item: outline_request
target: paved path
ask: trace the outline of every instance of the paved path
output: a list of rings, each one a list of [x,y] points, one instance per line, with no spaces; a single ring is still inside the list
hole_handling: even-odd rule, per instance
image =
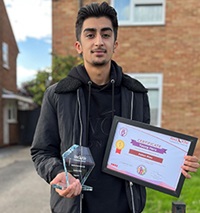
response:
[[[13,147],[0,148],[0,209],[0,213],[50,213],[49,204],[49,194],[50,188],[48,184],[42,179],[38,176],[34,168],[29,152],[30,147],[18,146],[11,146]]]

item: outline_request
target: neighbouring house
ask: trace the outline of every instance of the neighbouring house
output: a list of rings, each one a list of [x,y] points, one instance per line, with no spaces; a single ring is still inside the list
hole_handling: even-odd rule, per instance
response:
[[[175,0],[109,0],[108,3],[115,7],[118,13],[119,27],[119,32],[118,39],[119,45],[114,55],[114,60],[123,67],[124,72],[140,80],[149,90],[149,100],[150,98],[152,124],[158,126],[194,136],[200,138],[200,55],[200,1],[192,0],[189,1]],[[77,54],[74,47],[75,39],[75,22],[77,13],[80,6],[93,2],[90,0],[74,0],[70,1],[60,0],[52,0],[52,33],[53,37],[52,46],[53,54],[63,56],[70,54],[76,56]],[[97,3],[102,1],[96,0]]]
[[[19,52],[17,44],[12,29],[7,13],[4,3],[4,1],[0,1],[0,146],[10,145],[19,143],[20,135],[20,128],[18,120],[18,114],[19,110],[25,110],[30,109],[33,105],[32,99],[19,95],[18,93],[16,81],[16,65],[17,57]]]

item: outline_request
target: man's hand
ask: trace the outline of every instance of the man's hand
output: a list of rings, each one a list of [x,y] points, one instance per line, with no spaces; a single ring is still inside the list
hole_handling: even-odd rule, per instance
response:
[[[182,173],[186,178],[190,179],[191,178],[191,174],[190,176],[189,172],[196,172],[200,166],[198,158],[195,156],[185,156],[184,159],[185,159],[184,164],[181,168],[182,168]]]
[[[56,189],[56,192],[61,196],[69,198],[72,198],[80,194],[82,190],[82,187],[80,182],[79,179],[74,178],[70,173],[68,173],[69,185],[68,187],[63,189],[64,190]],[[57,184],[65,184],[66,186],[66,179],[65,172],[61,172],[51,181],[50,185]]]

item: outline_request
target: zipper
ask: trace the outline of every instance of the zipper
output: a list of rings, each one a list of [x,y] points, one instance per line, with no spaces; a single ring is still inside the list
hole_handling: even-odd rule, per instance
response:
[[[80,93],[78,88],[77,92],[77,96],[78,108],[78,113],[80,124],[80,133],[79,144],[81,147],[82,143],[83,128],[83,124],[81,116],[81,110],[80,97]],[[83,195],[81,192],[80,197],[80,213],[82,213],[82,203]]]
[[[134,94],[135,93],[131,92],[131,107],[130,118],[132,121],[133,117],[133,106],[134,98]]]
[[[77,91],[77,96],[78,108],[78,112],[80,124],[80,132],[79,145],[81,146],[82,145],[82,141],[83,129],[83,124],[81,116],[81,110],[80,97],[79,88]]]
[[[80,197],[80,213],[82,213],[82,201],[84,196],[81,192]]]
[[[133,187],[132,189],[133,183],[131,182],[129,182],[130,189],[131,195],[131,200],[133,211],[133,213],[136,213],[135,210],[134,195],[133,194]]]
[[[133,191],[133,187],[132,189],[133,183],[131,182],[129,182],[129,184],[131,195],[131,200],[133,211],[133,213],[136,213],[135,210],[134,196]],[[133,117],[133,106],[134,98],[134,94],[135,93],[131,92],[131,107],[130,118],[132,121]]]

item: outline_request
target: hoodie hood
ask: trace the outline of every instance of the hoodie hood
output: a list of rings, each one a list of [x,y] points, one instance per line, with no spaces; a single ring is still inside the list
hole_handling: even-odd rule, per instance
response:
[[[56,93],[64,93],[71,92],[76,90],[80,87],[87,84],[91,81],[87,72],[84,66],[85,65],[79,65],[77,66],[72,68],[67,77],[58,82],[56,87],[55,90]],[[127,75],[123,74],[122,69],[121,67],[117,65],[115,61],[112,60],[111,62],[110,81],[114,81],[115,82],[115,86],[119,86],[122,85],[133,91],[138,92],[147,92],[146,88],[138,81],[134,79]],[[95,85],[93,82],[93,86]]]
[[[79,81],[83,84],[88,84],[89,80],[90,82],[91,80],[83,64],[73,68],[70,72],[68,76],[68,77],[73,78]],[[113,79],[115,81],[115,85],[118,86],[121,84],[122,76],[122,71],[121,67],[119,67],[113,60],[111,63],[110,78],[111,81]],[[93,83],[94,85],[96,84],[94,83]]]
[[[78,65],[77,67],[71,68],[73,69],[69,72],[68,77],[78,81],[82,83],[80,84],[87,84],[90,79],[88,74],[84,66],[85,65]]]

